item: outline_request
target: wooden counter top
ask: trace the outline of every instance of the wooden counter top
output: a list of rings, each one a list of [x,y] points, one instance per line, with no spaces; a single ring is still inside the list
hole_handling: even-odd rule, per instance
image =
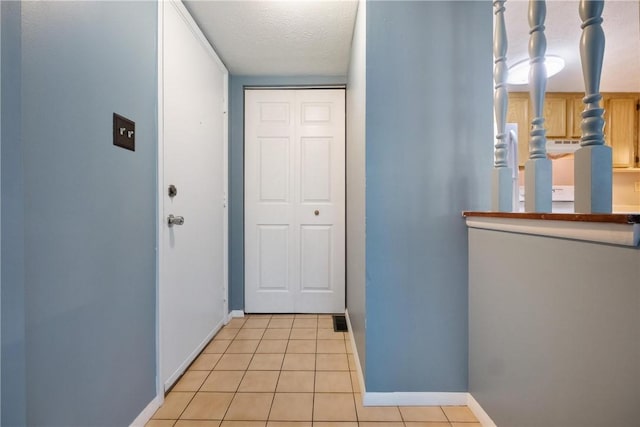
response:
[[[514,212],[500,212],[478,211],[464,211],[462,214],[463,217],[473,217],[506,218],[514,219],[537,220],[562,221],[581,222],[613,223],[614,224],[640,224],[640,213],[626,214],[628,213],[614,214],[588,214],[566,213],[536,213]]]

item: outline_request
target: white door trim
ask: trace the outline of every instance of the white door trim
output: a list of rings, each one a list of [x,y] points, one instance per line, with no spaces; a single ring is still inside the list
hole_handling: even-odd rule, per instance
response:
[[[160,329],[160,321],[161,317],[160,308],[161,289],[163,288],[163,277],[165,277],[164,254],[163,244],[166,231],[163,204],[165,192],[164,183],[164,96],[163,85],[164,81],[163,62],[164,4],[173,6],[191,30],[194,36],[220,68],[224,70],[223,85],[224,100],[221,100],[226,117],[228,117],[228,71],[180,0],[166,0],[158,2],[157,51],[157,137],[158,141],[157,150],[157,169],[156,182],[157,188],[156,211],[157,226],[156,241],[156,380],[156,392],[162,403],[165,391],[160,371],[162,355],[160,350],[162,337]],[[223,121],[223,185],[224,189],[223,238],[223,266],[224,322],[228,322],[228,210],[227,205],[228,183],[228,120]]]

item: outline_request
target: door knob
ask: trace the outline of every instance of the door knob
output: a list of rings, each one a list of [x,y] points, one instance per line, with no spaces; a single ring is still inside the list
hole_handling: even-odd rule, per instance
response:
[[[168,226],[171,227],[174,225],[183,225],[184,223],[184,217],[180,216],[175,216],[172,214],[171,213],[168,217]]]

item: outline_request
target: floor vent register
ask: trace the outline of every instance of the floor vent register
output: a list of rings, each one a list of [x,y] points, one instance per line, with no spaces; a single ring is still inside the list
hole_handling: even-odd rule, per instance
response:
[[[333,321],[334,331],[337,332],[347,332],[348,330],[346,319],[344,315],[334,315],[333,317]]]

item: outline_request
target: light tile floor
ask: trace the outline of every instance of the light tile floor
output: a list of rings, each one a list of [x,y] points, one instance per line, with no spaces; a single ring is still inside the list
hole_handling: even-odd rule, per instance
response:
[[[351,344],[347,333],[334,333],[331,315],[252,315],[244,318],[235,318],[219,332],[173,388],[147,426],[152,427],[425,427],[481,427],[467,406],[423,407],[363,407]]]

